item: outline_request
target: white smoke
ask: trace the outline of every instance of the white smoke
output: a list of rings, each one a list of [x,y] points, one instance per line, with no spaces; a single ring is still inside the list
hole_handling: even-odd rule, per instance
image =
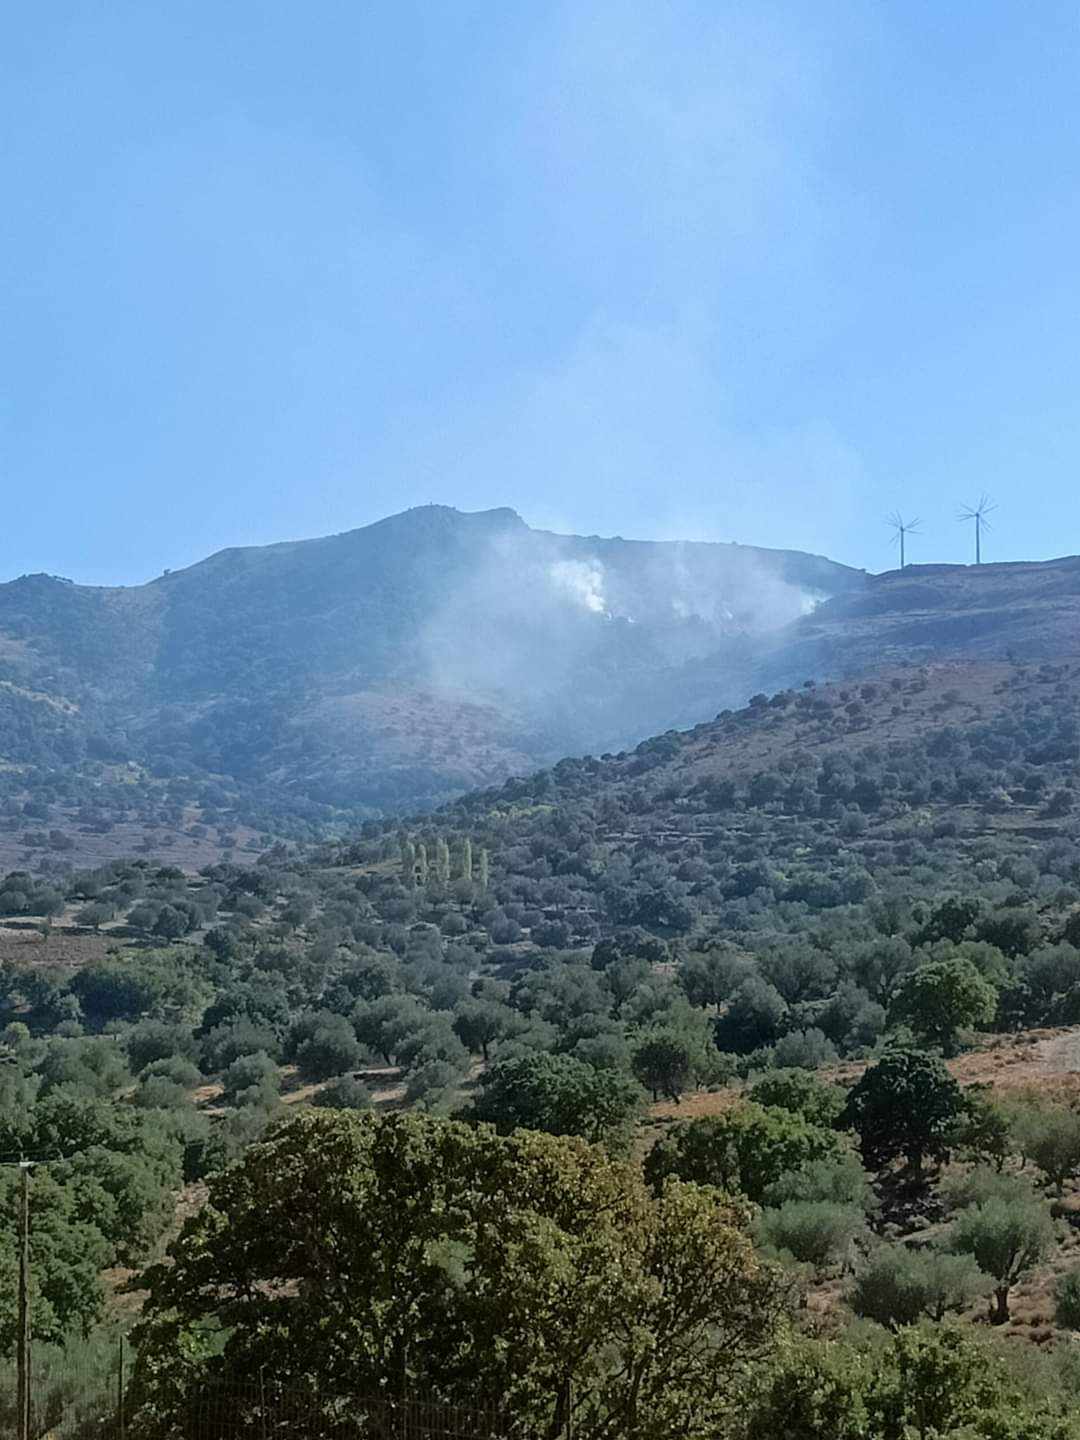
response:
[[[588,560],[560,560],[552,563],[548,568],[548,576],[554,588],[591,613],[611,617],[611,612],[605,599],[604,588],[604,567],[598,559],[592,558]]]

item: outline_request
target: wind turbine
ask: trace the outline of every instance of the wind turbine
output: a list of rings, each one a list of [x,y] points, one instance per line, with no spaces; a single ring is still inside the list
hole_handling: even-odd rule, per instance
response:
[[[992,527],[986,517],[992,511],[997,508],[995,504],[985,492],[974,506],[962,506],[957,517],[960,522],[974,521],[975,529],[975,543],[976,565],[981,564],[981,545],[982,531],[991,529]]]
[[[905,544],[907,536],[921,533],[920,529],[921,521],[917,518],[906,522],[898,511],[889,515],[886,522],[894,530],[893,539],[899,543],[900,569],[905,568],[906,563]]]

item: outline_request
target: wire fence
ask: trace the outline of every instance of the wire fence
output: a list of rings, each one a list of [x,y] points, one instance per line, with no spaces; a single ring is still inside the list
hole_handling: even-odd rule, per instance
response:
[[[203,1389],[189,1401],[173,1407],[160,1420],[132,1412],[121,1357],[106,1367],[65,1366],[62,1353],[34,1366],[30,1388],[30,1440],[540,1440],[536,1433],[491,1401],[461,1407],[428,1394],[332,1395],[274,1387],[264,1376],[250,1383]],[[17,1382],[15,1367],[0,1361],[0,1440],[21,1440],[16,1404]]]

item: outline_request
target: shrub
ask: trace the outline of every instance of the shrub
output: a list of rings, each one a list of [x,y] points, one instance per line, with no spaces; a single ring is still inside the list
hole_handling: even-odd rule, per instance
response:
[[[846,1154],[836,1158],[812,1161],[801,1168],[781,1176],[763,1191],[763,1203],[776,1208],[790,1200],[811,1200],[830,1201],[836,1204],[857,1206],[865,1213],[877,1208],[877,1200],[864,1169],[855,1155]]]
[[[725,1013],[718,1017],[716,1024],[716,1043],[719,1050],[744,1053],[773,1043],[777,1038],[787,1010],[787,1005],[775,987],[758,977],[751,977],[741,983],[732,995]]]
[[[774,1047],[774,1063],[778,1068],[799,1068],[810,1070],[835,1061],[838,1057],[838,1051],[821,1029],[811,1027],[804,1030],[793,1031],[779,1038]]]
[[[645,1177],[655,1189],[661,1189],[665,1180],[672,1176],[698,1184],[709,1185],[759,1201],[767,1188],[785,1175],[819,1160],[838,1160],[844,1152],[843,1140],[835,1132],[812,1124],[793,1112],[745,1104],[718,1116],[710,1116],[676,1125],[652,1149],[645,1162]]]
[[[1053,1186],[1060,1191],[1066,1179],[1080,1172],[1080,1114],[1063,1106],[1048,1106],[1029,1109],[1021,1113],[1016,1123],[1017,1131],[1022,1133],[1022,1149]]]
[[[812,1124],[829,1127],[836,1123],[844,1109],[846,1098],[844,1091],[838,1086],[825,1083],[803,1069],[774,1069],[754,1083],[748,1094],[750,1101],[764,1107],[776,1107],[798,1114]]]
[[[990,1291],[992,1282],[968,1255],[949,1255],[927,1250],[914,1250],[902,1245],[881,1245],[860,1268],[847,1298],[856,1314],[895,1330],[925,1317],[940,1321],[949,1312],[963,1310],[976,1298]]]
[[[224,1102],[239,1107],[250,1106],[267,1108],[273,1104],[280,1090],[280,1076],[274,1061],[264,1052],[260,1051],[238,1057],[228,1066],[222,1076]]]
[[[796,1200],[788,1200],[778,1208],[764,1210],[759,1223],[759,1233],[765,1243],[790,1254],[798,1261],[822,1269],[843,1259],[855,1239],[866,1228],[862,1209],[825,1200]]]
[[[343,1075],[330,1080],[314,1097],[312,1102],[316,1107],[352,1110],[365,1110],[371,1107],[371,1094],[363,1083],[351,1075]]]
[[[1055,1287],[1055,1320],[1057,1325],[1063,1328],[1074,1330],[1080,1329],[1080,1268],[1073,1268],[1059,1277]]]

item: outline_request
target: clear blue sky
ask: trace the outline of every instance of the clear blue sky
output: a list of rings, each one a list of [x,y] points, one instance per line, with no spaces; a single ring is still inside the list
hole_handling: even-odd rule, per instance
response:
[[[217,0],[57,3],[7,8],[0,51],[0,468],[4,489],[0,578],[40,569],[91,582],[135,582],[227,546],[337,532],[429,500],[471,509],[512,504],[533,524],[588,533],[725,539],[806,548],[878,570],[891,564],[883,514],[898,505],[924,518],[915,559],[967,559],[969,540],[954,510],[985,487],[999,501],[991,558],[1043,557],[1080,550],[1080,10],[1055,0],[788,0],[784,3],[446,0]]]

